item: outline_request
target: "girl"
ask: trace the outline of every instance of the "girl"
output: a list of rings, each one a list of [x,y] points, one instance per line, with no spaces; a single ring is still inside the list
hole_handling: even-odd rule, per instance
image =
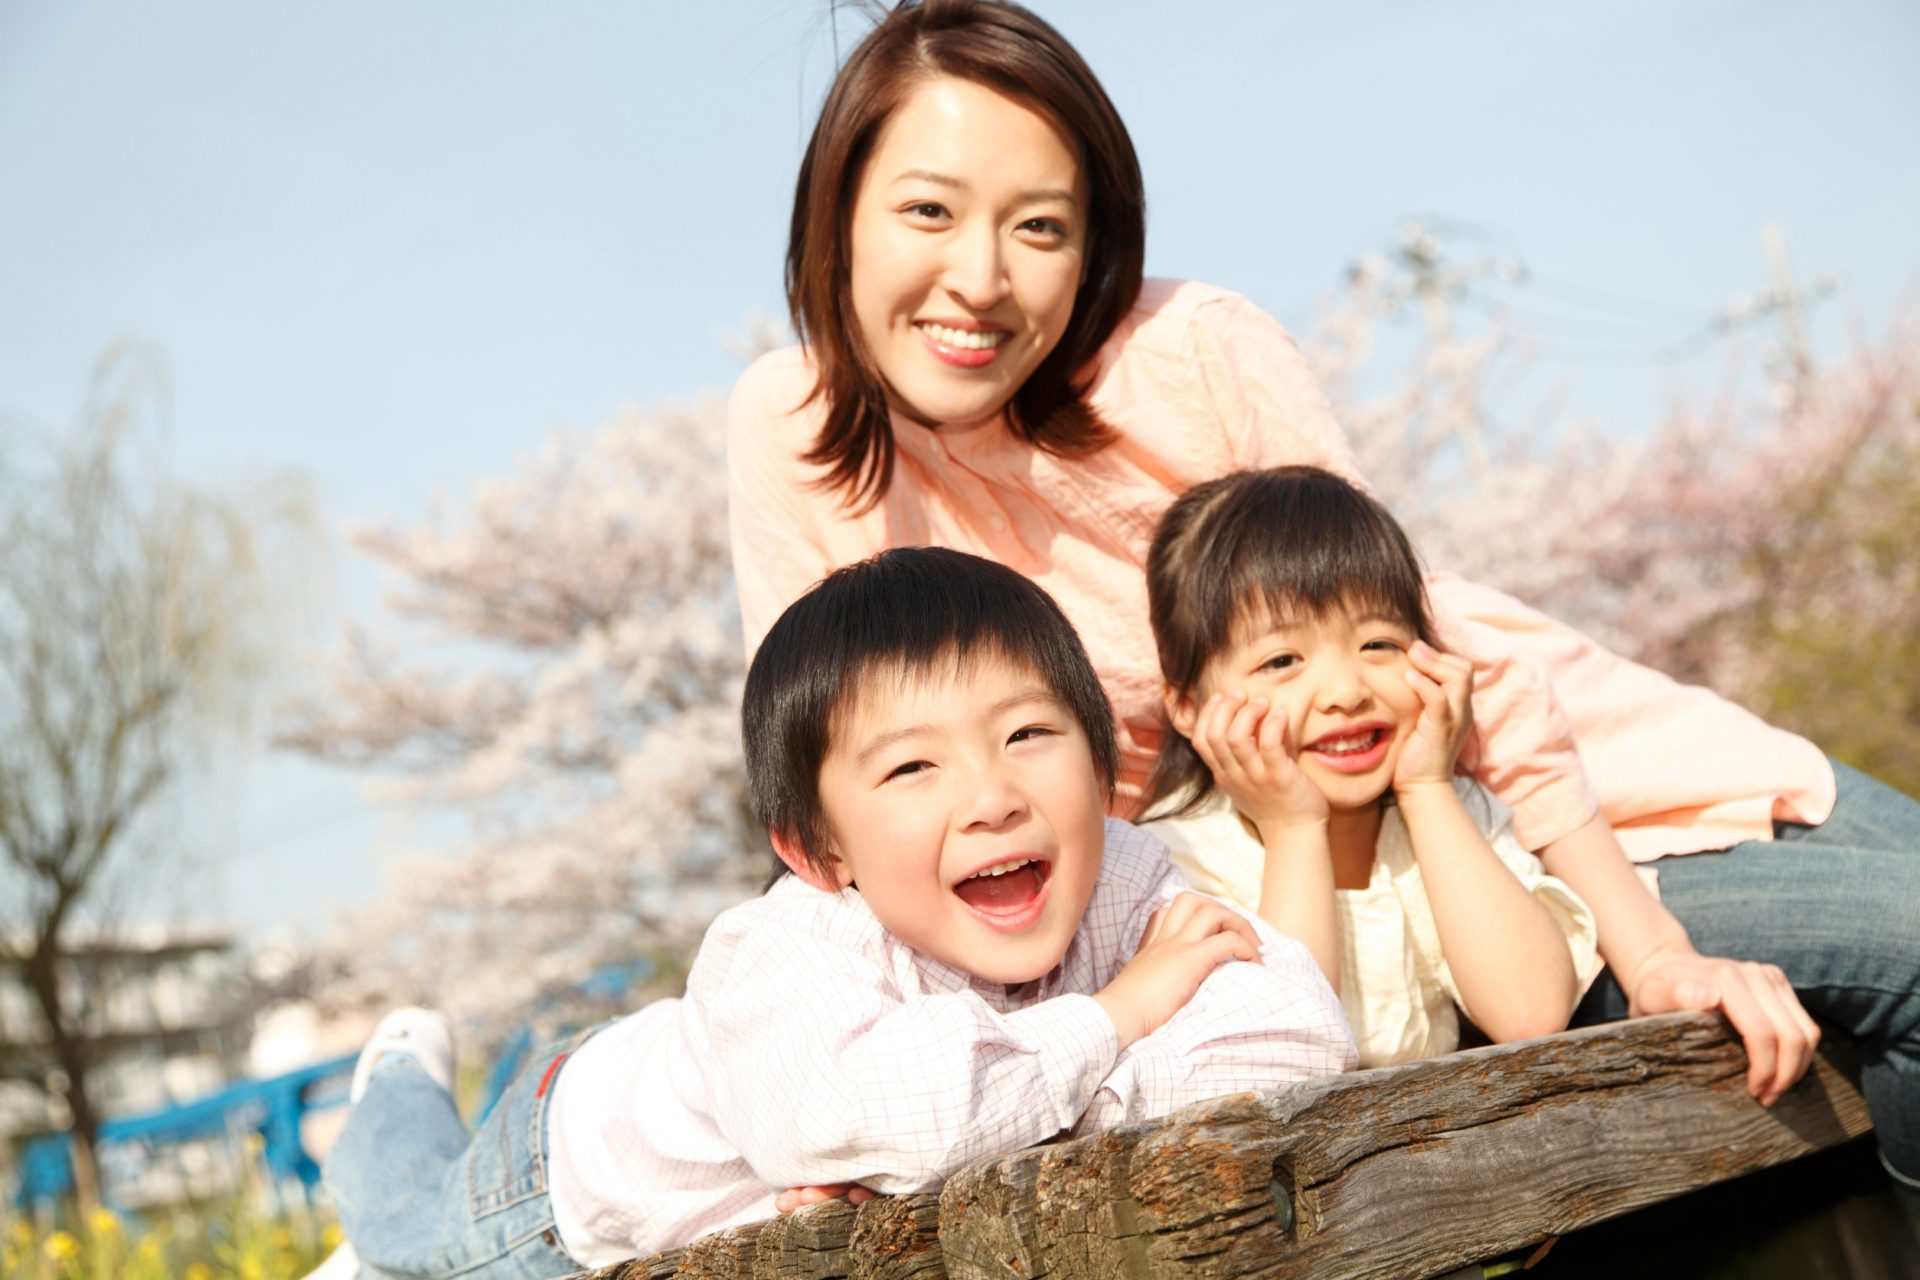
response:
[[[1494,1042],[1559,1031],[1600,966],[1592,917],[1585,904],[1514,840],[1504,806],[1453,768],[1470,730],[1471,666],[1436,647],[1419,566],[1402,530],[1382,506],[1324,469],[1294,467],[1239,473],[1194,487],[1170,507],[1154,536],[1147,569],[1150,614],[1171,726],[1149,793],[1149,829],[1168,843],[1180,868],[1207,892],[1239,902],[1307,945],[1338,992],[1366,1067],[1450,1052],[1459,1042],[1458,1006]]]
[[[1187,488],[1239,468],[1311,463],[1360,482],[1354,457],[1288,334],[1240,296],[1196,282],[1142,281],[1145,194],[1126,127],[1084,61],[1055,29],[1019,5],[981,0],[910,0],[895,7],[845,61],[824,103],[795,185],[786,281],[800,346],[766,355],[742,376],[732,399],[729,456],[733,557],[749,651],[783,607],[829,571],[891,546],[939,544],[1015,566],[1055,597],[1081,634],[1121,721],[1118,812],[1135,813],[1159,748],[1160,690],[1142,570],[1156,519]],[[1436,621],[1474,673],[1474,777],[1512,809],[1514,834],[1593,908],[1609,973],[1596,982],[1582,1019],[1716,1007],[1729,1017],[1749,1049],[1749,1091],[1771,1102],[1806,1070],[1818,1035],[1795,990],[1865,1044],[1864,1085],[1889,1167],[1920,1183],[1920,806],[1704,690],[1683,688],[1493,590],[1440,575],[1428,583]],[[1622,844],[1660,878],[1657,899],[1622,855]]]

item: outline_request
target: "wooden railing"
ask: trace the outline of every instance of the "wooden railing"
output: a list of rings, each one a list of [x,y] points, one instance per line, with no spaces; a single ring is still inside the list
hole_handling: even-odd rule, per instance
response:
[[[938,1193],[876,1199],[858,1208],[837,1201],[702,1237],[685,1248],[586,1274],[599,1280],[1224,1280],[1234,1277],[1432,1277],[1737,1176],[1834,1146],[1871,1128],[1849,1045],[1823,1045],[1813,1070],[1770,1110],[1745,1093],[1745,1052],[1716,1014],[1677,1014],[1603,1026],[1197,1104],[1159,1121],[1033,1148],[964,1168]]]

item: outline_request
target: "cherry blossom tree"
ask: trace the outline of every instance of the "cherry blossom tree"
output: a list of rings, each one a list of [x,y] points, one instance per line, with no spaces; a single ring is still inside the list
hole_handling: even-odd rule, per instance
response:
[[[427,998],[457,1014],[511,1018],[539,1000],[568,993],[599,968],[682,948],[717,910],[756,888],[771,863],[747,816],[737,717],[744,662],[725,531],[724,401],[714,395],[648,412],[626,409],[591,434],[558,433],[514,474],[481,486],[463,510],[441,511],[420,528],[362,528],[353,539],[400,583],[392,601],[397,634],[350,632],[328,692],[294,708],[281,741],[327,760],[378,771],[380,798],[411,811],[461,817],[456,847],[393,860],[383,901],[345,926],[318,963],[322,987],[336,1003],[372,1005]]]

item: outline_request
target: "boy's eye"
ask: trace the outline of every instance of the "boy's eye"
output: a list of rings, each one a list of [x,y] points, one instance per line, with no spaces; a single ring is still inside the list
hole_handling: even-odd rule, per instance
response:
[[[1010,735],[1008,740],[1010,744],[1041,737],[1053,735],[1056,731],[1051,727],[1043,725],[1032,725],[1020,728]]]
[[[1376,638],[1366,642],[1363,646],[1363,650],[1372,651],[1398,652],[1403,650],[1407,647],[1405,643],[1395,638]]]

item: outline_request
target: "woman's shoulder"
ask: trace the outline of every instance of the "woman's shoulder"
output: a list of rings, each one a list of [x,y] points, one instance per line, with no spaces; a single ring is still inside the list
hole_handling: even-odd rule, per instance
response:
[[[814,368],[803,347],[797,344],[768,351],[755,359],[737,379],[729,401],[729,421],[733,434],[777,432],[785,435],[791,421],[801,417],[807,408],[815,386]]]
[[[1242,294],[1203,282],[1162,278],[1146,278],[1134,307],[1116,329],[1107,349],[1111,353],[1123,348],[1130,352],[1159,349],[1175,355],[1191,346],[1198,331],[1217,331],[1243,325],[1277,326],[1269,316]]]

